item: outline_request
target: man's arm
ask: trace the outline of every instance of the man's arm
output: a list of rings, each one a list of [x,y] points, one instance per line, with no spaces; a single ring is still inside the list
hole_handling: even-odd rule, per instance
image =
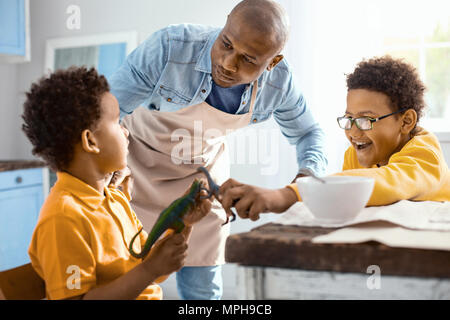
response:
[[[167,62],[168,42],[167,33],[164,29],[156,32],[149,37],[130,54],[122,66],[114,73],[109,82],[111,88],[111,92],[118,100],[120,108],[120,114],[121,118],[131,113],[153,94],[154,89]]]
[[[311,170],[317,175],[324,175],[327,164],[327,160],[324,153],[324,133],[312,115],[311,111],[308,107],[304,98],[291,74],[288,82],[288,86],[281,104],[274,110],[274,117],[280,128],[283,135],[288,139],[289,143],[296,146],[297,155],[297,159],[299,170],[303,168],[307,168]]]

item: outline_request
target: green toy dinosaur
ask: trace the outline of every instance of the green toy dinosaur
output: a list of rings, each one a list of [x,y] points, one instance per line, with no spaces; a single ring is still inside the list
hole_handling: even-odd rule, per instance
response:
[[[135,252],[132,247],[135,240],[143,230],[142,227],[138,232],[131,240],[128,248],[131,255],[136,258],[145,258],[154,244],[165,231],[172,228],[177,233],[181,232],[185,226],[183,220],[184,216],[194,207],[196,199],[198,196],[202,199],[209,198],[213,195],[218,196],[219,188],[211,178],[206,168],[201,167],[197,170],[204,173],[207,177],[209,186],[211,190],[204,188],[202,182],[195,180],[190,187],[189,193],[175,200],[165,209],[161,212],[156,222],[150,232],[142,250],[139,254]],[[199,196],[199,193],[204,189],[208,194],[205,196]]]

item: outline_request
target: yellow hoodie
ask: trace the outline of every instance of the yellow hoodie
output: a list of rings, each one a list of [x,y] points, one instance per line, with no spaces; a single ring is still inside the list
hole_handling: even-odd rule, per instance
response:
[[[375,183],[373,192],[367,206],[374,206],[391,204],[401,200],[432,201],[450,201],[450,173],[446,163],[438,140],[435,135],[422,129],[398,152],[391,156],[387,165],[380,167],[374,166],[370,168],[365,168],[360,165],[358,161],[355,149],[351,145],[345,153],[344,160],[343,171],[333,175],[348,176],[363,176],[375,178]],[[301,200],[296,183],[289,185],[296,193],[300,202]]]

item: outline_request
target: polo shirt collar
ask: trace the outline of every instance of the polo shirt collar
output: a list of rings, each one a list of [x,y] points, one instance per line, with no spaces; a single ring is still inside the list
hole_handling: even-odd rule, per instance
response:
[[[57,181],[55,187],[62,189],[72,194],[76,198],[83,202],[87,206],[93,210],[95,210],[102,205],[105,198],[105,196],[88,184],[81,180],[68,173],[64,172],[57,172]],[[110,195],[106,187],[105,192],[107,196]]]

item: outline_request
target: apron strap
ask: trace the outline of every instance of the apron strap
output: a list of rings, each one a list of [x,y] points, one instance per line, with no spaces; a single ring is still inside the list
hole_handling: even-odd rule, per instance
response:
[[[258,80],[255,80],[253,83],[251,99],[250,103],[249,114],[252,114],[254,105],[256,99],[256,95],[258,90]]]

